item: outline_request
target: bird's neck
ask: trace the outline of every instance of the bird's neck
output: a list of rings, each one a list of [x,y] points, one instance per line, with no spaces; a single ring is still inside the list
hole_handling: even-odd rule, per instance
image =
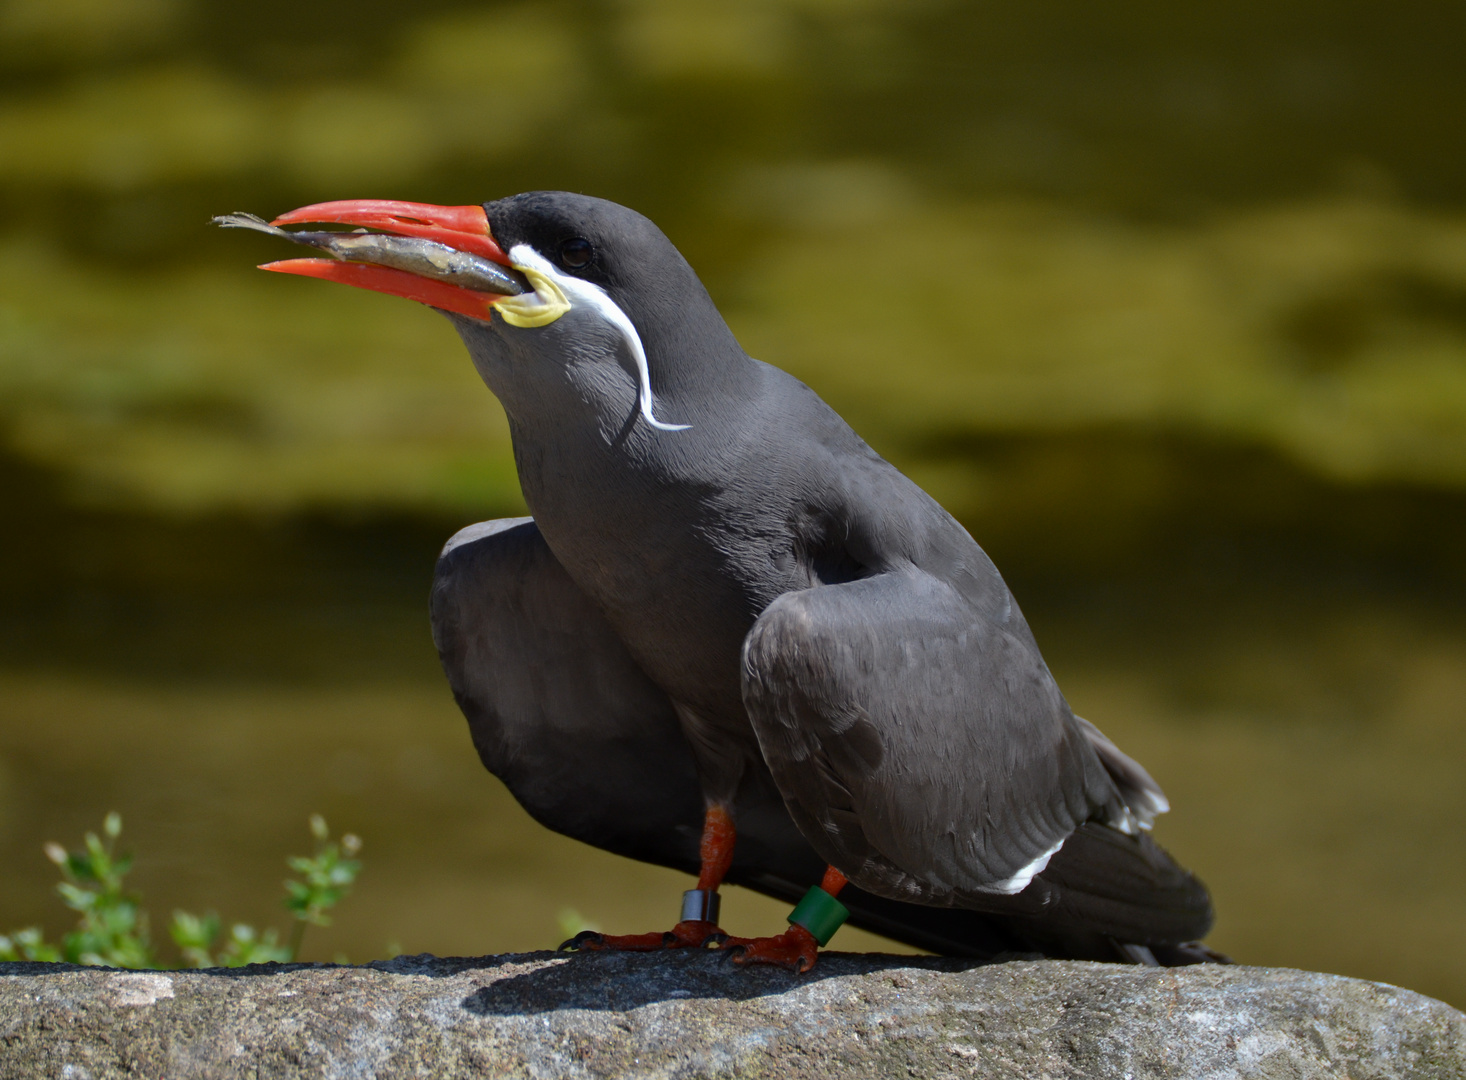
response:
[[[700,294],[689,302],[675,303],[668,297],[643,298],[634,306],[628,304],[628,313],[638,329],[646,352],[655,396],[698,412],[727,405],[750,396],[756,381],[755,365],[747,356],[719,312],[699,285]]]
[[[453,318],[481,376],[503,405],[520,443],[567,444],[589,436],[602,443],[653,454],[662,444],[651,436],[687,435],[661,429],[658,424],[686,425],[695,430],[720,427],[752,405],[760,390],[759,365],[745,354],[705,293],[679,308],[645,297],[626,313],[630,327],[588,308],[576,308],[546,326],[531,329]],[[648,411],[641,397],[649,386],[652,407]]]

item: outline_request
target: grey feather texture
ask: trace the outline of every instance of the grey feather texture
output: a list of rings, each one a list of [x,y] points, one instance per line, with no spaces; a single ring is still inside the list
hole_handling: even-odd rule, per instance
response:
[[[434,639],[456,699],[468,719],[473,740],[483,762],[542,824],[573,837],[594,832],[601,846],[638,859],[656,853],[670,850],[695,865],[702,813],[700,788],[667,697],[638,669],[600,613],[559,567],[529,518],[474,525],[470,537],[450,540],[437,566],[431,604]]]
[[[983,618],[952,587],[915,568],[844,584],[823,586],[781,597],[755,623],[744,650],[744,699],[765,757],[802,830],[829,860],[872,890],[896,898],[951,906],[974,893],[993,893],[1115,798],[1111,785],[1034,648],[1006,627]]]
[[[590,845],[691,873],[696,872],[702,799],[692,747],[679,730],[671,702],[638,668],[596,607],[569,579],[528,517],[484,522],[465,528],[448,541],[438,563],[432,595],[433,633],[445,671],[483,761],[541,824]],[[1211,919],[1205,891],[1146,838],[1127,837],[1106,826],[1086,825],[1073,834],[1042,875],[1019,896],[978,895],[973,909],[933,908],[848,887],[841,895],[855,924],[935,952],[988,957],[1013,952],[1039,952],[1090,959],[1117,959],[1114,938],[1163,945],[1200,937]],[[735,805],[740,837],[728,881],[792,902],[819,876],[824,861],[798,830],[768,769],[755,767],[744,777]]]

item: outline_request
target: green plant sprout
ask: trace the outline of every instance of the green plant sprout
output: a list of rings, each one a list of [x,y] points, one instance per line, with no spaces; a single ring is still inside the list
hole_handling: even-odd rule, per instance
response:
[[[62,870],[63,879],[56,888],[67,907],[80,914],[76,929],[65,935],[59,948],[45,942],[39,929],[31,927],[0,938],[0,959],[65,960],[72,963],[128,968],[150,967],[157,964],[150,945],[147,915],[140,909],[140,895],[125,891],[124,880],[132,865],[132,855],[116,853],[116,843],[122,828],[121,816],[114,811],[106,816],[103,827],[104,840],[92,832],[85,833],[83,850],[71,852],[52,842],[44,846],[45,855]]]
[[[46,943],[39,928],[29,927],[4,935],[0,935],[0,960],[13,961],[56,962],[62,959],[61,952],[56,946]]]
[[[216,957],[210,953],[221,931],[221,923],[217,914],[210,912],[201,917],[181,910],[175,910],[169,934],[179,948],[181,957],[186,965],[196,968],[239,967],[254,963],[290,962],[294,954],[278,943],[277,930],[270,928],[261,933],[248,924],[236,923],[230,927],[229,936]]]
[[[71,852],[52,842],[44,846],[45,853],[61,870],[64,878],[57,888],[65,904],[80,915],[76,929],[65,935],[60,946],[46,942],[40,928],[28,927],[0,937],[0,961],[63,961],[85,965],[136,969],[161,966],[151,946],[147,914],[142,910],[140,894],[125,891],[123,880],[132,867],[132,854],[118,854],[115,847],[122,828],[121,816],[113,810],[104,818],[103,839],[88,831],[82,850]],[[246,923],[233,923],[216,954],[223,923],[214,911],[201,916],[177,909],[168,930],[185,966],[202,968],[295,960],[307,925],[330,925],[329,912],[348,894],[360,871],[360,839],[351,833],[334,842],[321,815],[311,815],[310,828],[317,845],[313,857],[291,856],[286,862],[303,880],[287,879],[284,905],[294,916],[289,941],[281,946],[276,929],[258,930]]]
[[[310,829],[316,840],[316,853],[312,858],[292,856],[287,860],[289,867],[304,877],[304,881],[288,880],[284,883],[287,893],[285,904],[294,917],[288,950],[292,958],[298,955],[302,937],[307,925],[329,926],[331,921],[326,913],[348,894],[361,868],[361,862],[352,857],[360,850],[361,840],[353,834],[345,834],[339,844],[330,840],[329,831],[324,818],[317,814],[309,819]]]

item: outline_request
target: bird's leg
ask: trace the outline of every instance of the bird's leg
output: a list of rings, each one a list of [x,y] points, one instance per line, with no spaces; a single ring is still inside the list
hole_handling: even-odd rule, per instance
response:
[[[808,971],[815,965],[818,948],[827,943],[849,913],[835,898],[848,880],[833,865],[826,868],[820,887],[811,889],[789,917],[790,929],[774,937],[726,939],[722,947],[729,950],[736,964],[769,964],[784,967],[799,973]]]
[[[736,831],[731,814],[725,806],[716,803],[706,810],[700,849],[700,871],[697,888],[684,894],[681,920],[669,931],[634,935],[603,935],[590,931],[583,932],[560,946],[587,950],[652,951],[667,948],[698,947],[727,938],[717,924],[719,905],[718,889],[731,864],[736,838]]]
[[[706,810],[700,849],[700,870],[697,888],[684,894],[682,918],[670,933],[680,939],[689,938],[688,944],[701,947],[712,939],[721,940],[727,937],[718,926],[720,899],[718,890],[731,865],[736,839],[736,830],[730,811],[720,804],[714,804]]]

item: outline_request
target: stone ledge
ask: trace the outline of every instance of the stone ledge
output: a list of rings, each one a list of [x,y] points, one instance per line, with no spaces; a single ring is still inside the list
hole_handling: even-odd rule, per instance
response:
[[[1169,1077],[1466,1078],[1466,1016],[1441,1002],[1383,984],[1294,970],[1212,966],[1158,969],[1059,961],[1022,961],[985,965],[946,959],[829,953],[809,976],[734,967],[716,953],[688,951],[657,954],[526,954],[468,959],[406,957],[365,966],[277,965],[203,972],[128,972],[39,964],[0,964],[0,1076],[100,1080],[105,1077],[679,1077],[766,1075],[784,1077],[1078,1077],[1123,1080]]]

